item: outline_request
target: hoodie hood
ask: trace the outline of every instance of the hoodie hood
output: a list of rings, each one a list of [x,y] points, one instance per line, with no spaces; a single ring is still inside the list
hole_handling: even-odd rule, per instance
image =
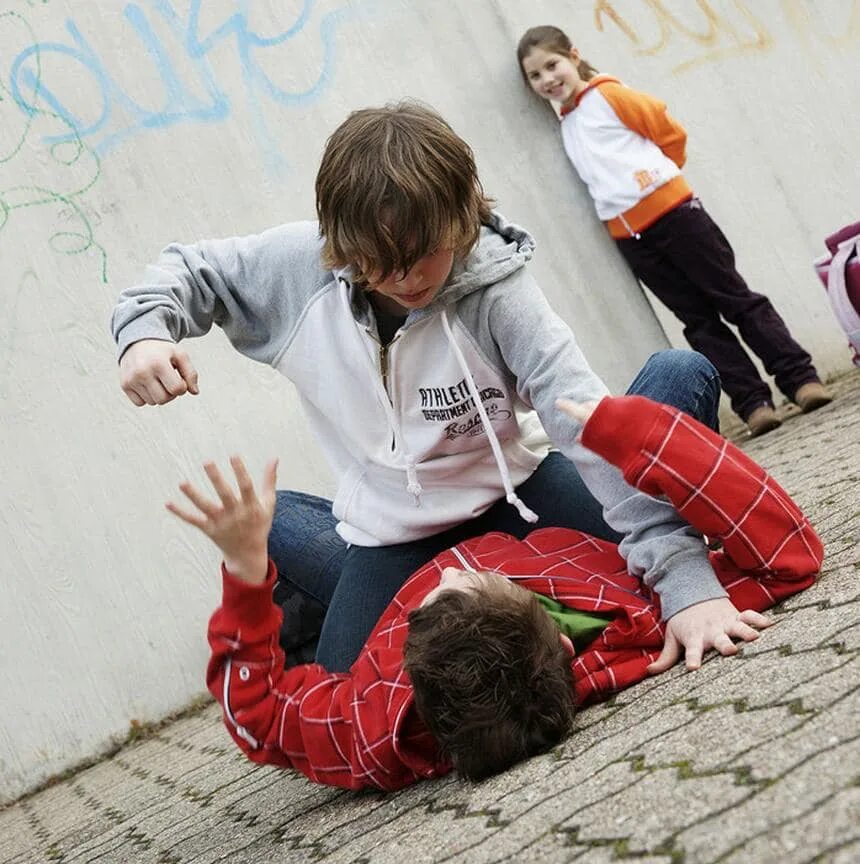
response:
[[[521,227],[509,222],[498,212],[492,211],[490,223],[482,224],[478,241],[464,261],[455,263],[447,282],[432,303],[423,312],[431,310],[440,304],[445,305],[455,302],[478,289],[497,283],[523,267],[532,257],[535,246],[534,238]]]

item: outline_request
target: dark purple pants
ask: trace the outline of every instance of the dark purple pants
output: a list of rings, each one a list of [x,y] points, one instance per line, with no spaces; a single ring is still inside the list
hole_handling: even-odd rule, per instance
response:
[[[690,345],[708,358],[718,370],[734,411],[745,420],[756,407],[772,403],[771,392],[732,330],[721,320],[721,316],[736,327],[747,346],[757,355],[782,392],[790,401],[801,384],[819,379],[809,355],[791,336],[783,320],[765,296],[752,292],[736,269],[733,250],[722,232],[695,198],[672,210],[635,238],[617,240],[618,247],[634,273],[684,324],[684,334]]]

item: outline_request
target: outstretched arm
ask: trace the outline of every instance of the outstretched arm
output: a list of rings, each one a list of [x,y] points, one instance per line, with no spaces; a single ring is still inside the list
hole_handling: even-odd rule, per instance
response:
[[[589,367],[568,327],[554,314],[534,282],[526,274],[484,291],[486,303],[493,303],[489,315],[494,342],[505,366],[514,374],[522,401],[536,409],[551,440],[573,462],[593,496],[603,505],[605,522],[624,537],[618,548],[630,572],[660,594],[663,616],[667,619],[680,610],[695,603],[727,596],[709,561],[700,533],[690,526],[669,501],[648,495],[630,485],[616,466],[574,440],[578,429],[555,407],[556,397],[563,396],[579,402],[598,399],[608,394],[605,386]]]
[[[224,723],[236,743],[252,761],[295,768],[317,782],[355,789],[367,786],[389,789],[409,783],[416,776],[401,764],[390,741],[392,737],[387,724],[386,702],[393,690],[404,688],[400,658],[375,657],[355,666],[350,674],[331,674],[315,663],[284,670],[284,656],[278,641],[282,612],[272,601],[272,589],[278,574],[267,556],[267,541],[275,506],[276,462],[269,462],[259,496],[241,459],[233,457],[231,462],[238,486],[238,494],[213,462],[203,466],[217,494],[217,501],[187,481],[179,485],[189,504],[167,503],[168,510],[209,537],[223,553],[223,601],[210,620],[209,641],[212,653],[207,672],[207,686],[222,706]]]
[[[598,406],[577,406],[559,399],[559,407],[583,426],[582,443],[619,467],[628,482],[651,495],[667,497],[686,519],[709,537],[722,540],[725,555],[741,570],[761,580],[773,577],[796,583],[797,591],[810,582],[819,569],[823,554],[822,543],[797,505],[769,474],[730,442],[676,409],[639,397],[606,398]],[[684,649],[688,668],[698,668],[703,651],[713,647],[725,655],[737,652],[731,638],[748,641],[757,637],[756,628],[768,626],[769,620],[752,609],[737,610],[728,599],[720,598],[691,605],[669,618],[664,651],[648,671],[660,673],[674,664]]]

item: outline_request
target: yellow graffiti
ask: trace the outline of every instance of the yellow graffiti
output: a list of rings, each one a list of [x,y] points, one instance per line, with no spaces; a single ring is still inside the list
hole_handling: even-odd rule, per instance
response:
[[[662,53],[675,37],[707,50],[693,58],[683,61],[674,67],[673,72],[682,72],[690,68],[745,53],[766,51],[774,45],[774,37],[759,9],[757,15],[744,0],[733,0],[734,14],[714,9],[713,0],[693,0],[698,21],[692,25],[688,18],[667,8],[667,0],[640,0],[640,5],[650,13],[658,34],[653,41],[645,43],[639,29],[619,12],[612,0],[594,0],[594,21],[598,30],[603,33],[608,23],[619,29],[635,46],[638,54],[652,56]],[[803,41],[819,40],[833,46],[842,46],[860,37],[860,0],[852,0],[848,21],[842,31],[835,35],[825,32],[810,11],[807,0],[780,0],[782,15]]]
[[[806,41],[813,42],[817,40],[836,47],[842,47],[856,40],[860,35],[860,1],[852,0],[848,20],[842,32],[836,35],[823,31],[816,16],[810,15],[808,0],[782,0],[781,4],[786,18],[798,35]]]

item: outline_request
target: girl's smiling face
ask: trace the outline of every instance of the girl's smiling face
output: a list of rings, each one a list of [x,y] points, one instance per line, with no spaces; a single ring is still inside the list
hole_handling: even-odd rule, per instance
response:
[[[562,54],[534,46],[522,61],[523,72],[533,90],[542,98],[568,106],[573,105],[577,97],[585,90],[587,83],[579,74],[578,67],[580,60],[578,51],[573,48],[569,54]]]

